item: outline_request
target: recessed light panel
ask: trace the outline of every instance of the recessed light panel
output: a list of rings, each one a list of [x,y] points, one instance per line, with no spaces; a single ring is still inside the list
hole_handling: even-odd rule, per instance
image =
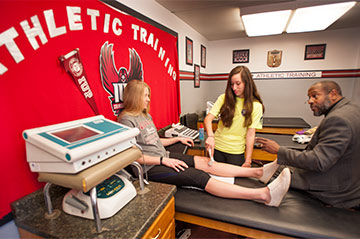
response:
[[[357,3],[354,1],[352,2],[338,3],[318,6],[301,8],[297,9],[294,14],[286,30],[287,33],[307,32],[324,30],[338,19],[355,5]]]
[[[251,37],[255,36],[259,36],[270,35],[280,34],[284,31],[291,13],[291,10],[282,10],[284,11],[279,11],[260,13],[244,15],[243,14],[242,18],[245,28],[247,35]]]

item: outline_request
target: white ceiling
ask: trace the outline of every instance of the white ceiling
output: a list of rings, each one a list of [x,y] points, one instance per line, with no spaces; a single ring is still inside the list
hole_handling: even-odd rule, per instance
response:
[[[218,40],[245,37],[246,36],[242,22],[240,18],[240,9],[246,7],[288,2],[293,2],[296,0],[155,0],[185,22],[202,35],[209,40]],[[356,27],[360,27],[360,5],[359,0],[357,0],[358,2],[354,7],[337,21],[331,25],[328,29],[336,29]],[[329,3],[329,0],[316,0],[319,2]],[[337,2],[340,0],[330,0],[330,2]]]

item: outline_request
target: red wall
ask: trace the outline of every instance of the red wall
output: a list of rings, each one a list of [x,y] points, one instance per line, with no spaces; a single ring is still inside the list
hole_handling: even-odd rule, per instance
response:
[[[0,1],[0,106],[2,113],[0,120],[1,133],[5,133],[1,138],[1,163],[3,172],[0,177],[2,193],[0,199],[0,218],[10,212],[10,203],[35,190],[42,186],[37,181],[37,173],[30,172],[25,153],[25,145],[22,136],[22,130],[83,118],[95,115],[83,94],[60,63],[59,57],[78,48],[87,80],[99,113],[110,119],[117,119],[111,107],[110,95],[103,86],[100,73],[100,51],[105,42],[113,45],[114,63],[115,71],[123,67],[129,73],[129,49],[134,49],[140,57],[143,71],[143,80],[149,84],[152,89],[151,113],[156,125],[160,128],[177,121],[180,113],[179,92],[179,73],[177,47],[177,37],[133,17],[113,9],[98,0],[77,1],[62,1]],[[109,78],[109,83],[115,83],[119,79]],[[26,30],[26,24],[30,29]]]

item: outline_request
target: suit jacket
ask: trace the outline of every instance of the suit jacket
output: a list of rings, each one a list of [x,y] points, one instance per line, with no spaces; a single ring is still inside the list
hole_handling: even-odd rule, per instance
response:
[[[360,204],[360,107],[354,104],[344,97],[329,111],[318,127],[307,147],[304,151],[298,151],[282,147],[280,147],[278,154],[278,163],[281,164],[295,167],[292,173],[292,178],[291,187],[304,190],[325,203],[336,207],[349,208]]]

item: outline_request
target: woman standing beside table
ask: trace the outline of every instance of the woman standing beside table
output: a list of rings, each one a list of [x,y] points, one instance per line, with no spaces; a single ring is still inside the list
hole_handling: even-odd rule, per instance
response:
[[[211,110],[204,119],[205,129],[207,133],[207,138],[205,143],[207,151],[211,150],[211,155],[213,155],[215,160],[219,162],[223,162],[244,167],[251,167],[251,161],[255,138],[255,129],[262,129],[263,111],[264,111],[263,102],[258,92],[250,71],[246,66],[238,66],[232,69],[228,77],[226,89],[224,94],[220,95]],[[212,121],[219,115],[220,117],[218,127],[215,134],[212,129]],[[246,158],[244,153],[246,149]]]

